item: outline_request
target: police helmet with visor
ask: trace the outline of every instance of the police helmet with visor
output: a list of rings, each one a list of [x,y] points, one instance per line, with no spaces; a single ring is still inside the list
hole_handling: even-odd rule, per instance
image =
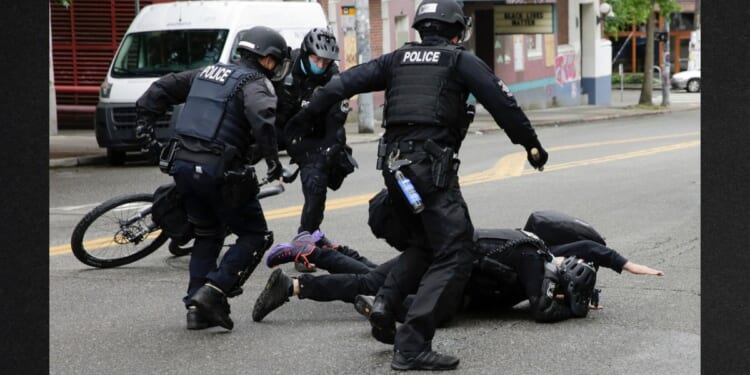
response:
[[[419,32],[421,37],[423,38],[429,35],[439,35],[447,38],[458,37],[460,43],[468,39],[469,35],[467,31],[471,31],[472,22],[471,18],[464,15],[463,9],[463,1],[451,0],[423,0],[417,9],[412,27]]]
[[[284,77],[288,71],[290,64],[289,60],[290,54],[290,50],[283,36],[277,31],[271,28],[264,26],[255,26],[240,33],[238,39],[237,50],[241,57],[249,55],[255,58],[270,56],[276,61],[276,65],[272,72],[272,80],[280,79]]]

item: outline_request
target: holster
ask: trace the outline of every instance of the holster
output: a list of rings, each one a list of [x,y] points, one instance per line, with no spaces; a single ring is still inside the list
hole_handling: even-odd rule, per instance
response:
[[[436,187],[441,188],[446,187],[453,172],[457,171],[459,163],[459,159],[454,159],[454,153],[451,147],[442,148],[436,143],[430,139],[429,139],[424,142],[423,148],[432,157],[432,170],[433,182]]]
[[[159,156],[159,168],[161,172],[165,173],[169,173],[172,167],[176,152],[179,146],[178,139],[172,138],[166,146],[162,148],[161,152]]]
[[[257,177],[254,167],[250,165],[243,165],[241,168],[224,172],[224,179],[221,188],[222,198],[228,206],[236,208],[243,206],[249,202],[251,198],[257,196],[259,189]]]
[[[378,170],[382,170],[384,165],[385,165],[386,160],[386,156],[387,150],[386,152],[387,145],[382,137],[379,139],[377,152],[376,169]]]

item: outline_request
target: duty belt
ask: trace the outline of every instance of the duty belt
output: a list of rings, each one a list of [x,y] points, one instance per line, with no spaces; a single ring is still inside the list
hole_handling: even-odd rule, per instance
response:
[[[219,155],[209,152],[195,152],[191,151],[181,148],[177,148],[175,154],[174,159],[179,160],[187,161],[199,164],[211,164],[216,163],[218,159],[221,159],[221,155]]]
[[[403,141],[393,142],[386,144],[386,149],[388,153],[397,150],[401,153],[410,153],[423,152],[425,151],[423,147],[424,141],[408,140],[410,141]]]

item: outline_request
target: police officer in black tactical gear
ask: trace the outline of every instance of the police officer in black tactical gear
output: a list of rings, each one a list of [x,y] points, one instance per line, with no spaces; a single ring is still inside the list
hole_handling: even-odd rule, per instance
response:
[[[285,127],[287,121],[301,109],[309,100],[315,89],[329,82],[332,77],[338,73],[339,48],[335,36],[331,31],[320,28],[314,28],[305,35],[300,47],[292,52],[292,68],[277,91],[279,99],[276,122],[278,132],[282,135],[279,140],[280,148],[286,148],[293,161],[300,166],[300,171],[304,201],[298,233],[308,232],[317,238],[319,246],[334,248],[351,256],[360,255],[346,246],[334,245],[319,228],[324,216],[327,188],[337,190],[347,175],[352,172],[356,164],[347,145],[344,125],[349,111],[348,100],[344,99],[337,105],[333,106],[325,113],[300,127]],[[314,266],[295,262],[295,268],[301,272],[315,271]],[[366,258],[360,258],[368,262]]]
[[[234,327],[227,298],[242,293],[241,286],[261,260],[265,251],[273,241],[257,198],[258,182],[252,165],[265,158],[267,166],[267,180],[275,180],[281,176],[282,168],[278,158],[275,118],[277,97],[270,79],[283,76],[282,66],[288,66],[289,50],[283,37],[276,30],[258,25],[240,34],[237,49],[237,62],[230,64],[219,63],[199,69],[166,75],[152,84],[136,103],[139,123],[136,133],[145,149],[158,148],[153,137],[153,119],[173,104],[186,103],[176,124],[175,136],[161,153],[160,168],[173,176],[177,189],[184,197],[188,219],[194,229],[195,239],[189,266],[190,278],[184,302],[187,308],[187,328],[193,330],[217,326],[230,330]],[[228,229],[237,236],[237,241],[228,249],[217,268],[217,260]]]
[[[521,144],[527,151],[529,161],[534,168],[542,169],[547,160],[547,153],[542,147],[528,119],[507,88],[480,59],[459,46],[469,21],[464,15],[461,5],[454,0],[424,0],[417,9],[412,27],[420,33],[422,43],[409,43],[393,52],[347,70],[316,92],[307,108],[299,113],[293,121],[301,121],[321,114],[340,100],[362,92],[385,90],[385,102],[383,125],[385,131],[378,154],[385,183],[401,217],[415,237],[412,246],[402,255],[377,295],[370,320],[375,338],[396,328],[392,308],[401,303],[408,293],[416,291],[414,301],[396,335],[391,368],[398,370],[445,370],[457,367],[458,358],[433,352],[430,344],[435,332],[435,323],[455,314],[471,269],[471,254],[473,227],[458,184],[457,172],[459,161],[455,158],[472,118],[466,110],[466,101],[470,92],[483,105],[514,144]]]

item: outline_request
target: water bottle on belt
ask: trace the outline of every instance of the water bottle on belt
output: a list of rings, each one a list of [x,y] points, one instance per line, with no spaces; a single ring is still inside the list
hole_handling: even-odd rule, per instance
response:
[[[399,169],[394,172],[394,176],[400,188],[415,214],[419,213],[424,210],[424,205],[420,195],[418,193],[412,183],[410,179],[405,176]]]

